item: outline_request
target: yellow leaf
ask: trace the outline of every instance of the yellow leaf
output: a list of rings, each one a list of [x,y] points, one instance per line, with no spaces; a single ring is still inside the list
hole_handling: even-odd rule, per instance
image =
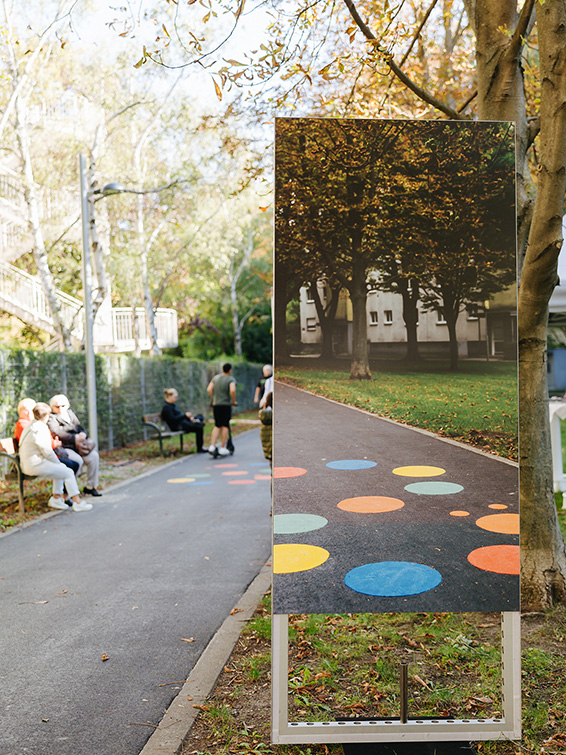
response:
[[[104,653],[101,658],[102,662],[109,660],[109,658],[108,654]]]
[[[214,84],[216,92],[216,94],[219,100],[222,100],[222,92],[217,82],[213,79]]]

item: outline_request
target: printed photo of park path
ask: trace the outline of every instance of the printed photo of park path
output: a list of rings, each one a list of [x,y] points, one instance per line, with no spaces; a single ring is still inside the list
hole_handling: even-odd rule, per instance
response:
[[[316,119],[277,119],[276,128],[275,365],[273,471],[273,609],[275,613],[519,611],[519,533],[517,443],[514,163],[514,138],[512,124]]]

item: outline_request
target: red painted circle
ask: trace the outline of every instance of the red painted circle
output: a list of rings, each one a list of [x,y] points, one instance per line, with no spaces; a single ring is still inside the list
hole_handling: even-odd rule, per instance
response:
[[[468,556],[468,561],[474,566],[485,571],[501,574],[518,575],[520,572],[520,550],[518,545],[494,545],[479,548],[471,552]]]
[[[273,475],[274,479],[280,479],[291,478],[301,476],[307,473],[307,470],[299,467],[275,467],[273,470]]]

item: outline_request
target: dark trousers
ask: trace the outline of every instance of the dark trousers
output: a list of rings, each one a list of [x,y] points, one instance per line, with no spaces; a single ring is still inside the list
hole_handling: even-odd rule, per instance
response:
[[[197,422],[192,422],[187,419],[183,419],[178,429],[181,429],[185,432],[194,432],[196,437],[196,443],[199,450],[203,448],[203,437],[204,427],[203,423]]]

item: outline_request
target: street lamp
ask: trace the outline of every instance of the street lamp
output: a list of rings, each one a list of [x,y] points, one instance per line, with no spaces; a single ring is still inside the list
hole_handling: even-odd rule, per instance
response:
[[[101,189],[89,190],[87,183],[86,164],[84,155],[80,154],[79,159],[81,194],[82,242],[83,293],[84,297],[85,345],[87,395],[89,422],[89,435],[98,446],[98,434],[96,388],[95,361],[93,335],[92,278],[92,268],[90,252],[90,225],[91,215],[89,202],[93,196],[103,197],[128,191],[122,184],[115,182],[109,183]]]

